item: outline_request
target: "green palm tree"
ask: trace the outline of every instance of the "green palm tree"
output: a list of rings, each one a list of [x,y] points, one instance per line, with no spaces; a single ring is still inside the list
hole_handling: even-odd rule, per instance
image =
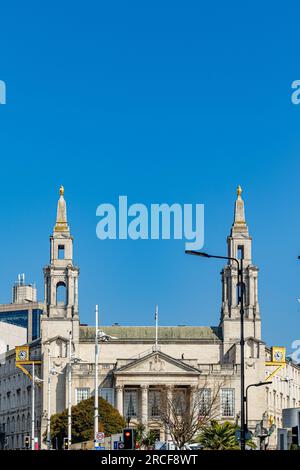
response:
[[[150,449],[154,447],[156,439],[157,439],[157,435],[154,431],[150,430],[146,435],[143,440],[142,442],[143,446],[147,449]]]
[[[236,436],[236,431],[240,428],[234,424],[229,422],[219,423],[216,421],[212,421],[210,425],[203,429],[202,433],[196,438],[196,442],[201,444],[205,450],[239,450],[240,446]],[[248,440],[246,444],[254,449],[255,445],[252,440]]]

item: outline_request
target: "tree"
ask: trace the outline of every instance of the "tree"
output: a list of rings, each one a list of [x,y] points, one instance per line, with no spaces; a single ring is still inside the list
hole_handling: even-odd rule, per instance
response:
[[[214,389],[208,388],[205,383],[201,388],[196,387],[195,389],[189,391],[185,388],[174,390],[170,395],[165,389],[161,389],[159,404],[157,404],[157,420],[161,422],[165,428],[169,433],[172,440],[179,449],[182,449],[186,443],[191,442],[204,426],[219,414],[219,403],[218,399],[221,383]]]
[[[72,443],[85,442],[83,441],[93,440],[94,436],[94,398],[92,397],[72,407]],[[125,420],[114,407],[101,397],[99,397],[99,431],[104,432],[106,436],[110,436],[111,434],[120,433],[126,425]],[[57,442],[58,448],[61,448],[63,443],[63,438],[67,436],[67,426],[68,420],[67,409],[62,412],[51,416],[51,440]]]
[[[239,445],[235,435],[236,425],[229,422],[221,423],[216,422],[218,421],[212,421],[210,425],[205,428],[202,432],[199,437],[195,440],[202,445],[205,450],[239,450]]]
[[[240,445],[237,438],[236,433],[239,429],[236,423],[231,423],[227,421],[223,423],[218,423],[215,419],[209,424],[211,425],[205,427],[201,433],[196,439],[196,441],[203,446],[204,450],[240,450]],[[246,441],[248,447],[254,448],[256,447],[252,439]]]
[[[157,434],[155,431],[151,430],[146,431],[146,427],[142,422],[138,422],[135,428],[135,438],[137,445],[138,443],[139,448],[143,448],[147,450],[148,450],[154,447],[156,439],[157,439]]]
[[[144,424],[142,422],[138,422],[135,428],[135,440],[139,447],[142,447],[146,428]]]
[[[145,450],[153,449],[155,442],[157,438],[157,434],[155,431],[151,430],[149,430],[144,437],[144,438],[142,442],[143,448],[147,449]]]

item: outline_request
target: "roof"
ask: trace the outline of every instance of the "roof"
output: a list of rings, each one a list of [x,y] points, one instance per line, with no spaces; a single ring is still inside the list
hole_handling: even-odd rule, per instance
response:
[[[183,341],[204,341],[206,340],[215,342],[219,342],[222,337],[222,332],[220,327],[183,326],[160,326],[158,329],[158,337],[159,341],[170,341],[174,340]],[[111,326],[104,326],[100,328],[104,330],[106,334],[117,337],[119,341],[126,341],[134,340],[155,341],[155,327],[151,326],[124,326],[115,325]],[[95,327],[85,326],[80,326],[80,341],[94,341],[95,335]]]

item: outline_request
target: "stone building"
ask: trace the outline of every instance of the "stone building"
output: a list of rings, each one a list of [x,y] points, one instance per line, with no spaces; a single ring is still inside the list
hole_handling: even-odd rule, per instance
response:
[[[218,326],[169,326],[159,327],[159,344],[155,346],[155,328],[148,326],[129,327],[116,325],[104,327],[106,333],[117,338],[105,343],[101,343],[99,365],[99,394],[117,408],[122,415],[129,418],[132,425],[142,420],[148,428],[156,430],[160,439],[167,439],[168,435],[156,418],[157,403],[163,388],[171,398],[175,394],[188,394],[200,387],[206,386],[205,399],[209,401],[213,390],[219,384],[218,419],[236,421],[240,413],[240,317],[237,295],[237,266],[230,261],[221,272],[222,286],[221,317]],[[36,371],[44,384],[48,383],[49,365],[60,374],[50,376],[51,388],[50,414],[64,410],[68,403],[67,371],[70,345],[72,357],[80,361],[72,361],[72,403],[76,404],[94,394],[95,327],[80,325],[78,303],[78,286],[79,268],[73,263],[73,240],[68,223],[64,191],[61,187],[56,222],[50,241],[50,262],[44,269],[44,305],[41,323],[41,338],[30,343],[31,356],[42,360],[42,367]],[[265,380],[271,370],[265,366],[271,352],[261,338],[261,320],[258,296],[258,269],[252,262],[252,240],[246,223],[244,205],[240,188],[238,188],[233,224],[227,240],[228,257],[243,258],[245,290],[245,367],[246,385],[257,383]],[[30,434],[31,406],[31,381],[15,368],[15,351],[8,351],[0,367],[0,429],[3,444],[10,448],[23,448],[24,435]],[[281,411],[284,406],[300,406],[300,368],[291,362],[285,368],[284,375],[273,380],[272,384],[267,387],[252,388],[249,394],[249,428],[254,429],[263,416],[275,420],[276,426],[281,426]],[[41,445],[47,424],[47,408],[48,404],[47,385],[37,388],[35,417],[37,436]],[[277,445],[275,433],[270,440],[270,447]],[[287,375],[294,381],[285,382]]]

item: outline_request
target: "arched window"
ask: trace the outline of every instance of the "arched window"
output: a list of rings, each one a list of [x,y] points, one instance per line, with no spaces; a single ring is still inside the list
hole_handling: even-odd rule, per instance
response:
[[[56,287],[56,305],[66,305],[67,301],[66,294],[67,293],[66,286],[64,282],[58,282],[57,286]]]

